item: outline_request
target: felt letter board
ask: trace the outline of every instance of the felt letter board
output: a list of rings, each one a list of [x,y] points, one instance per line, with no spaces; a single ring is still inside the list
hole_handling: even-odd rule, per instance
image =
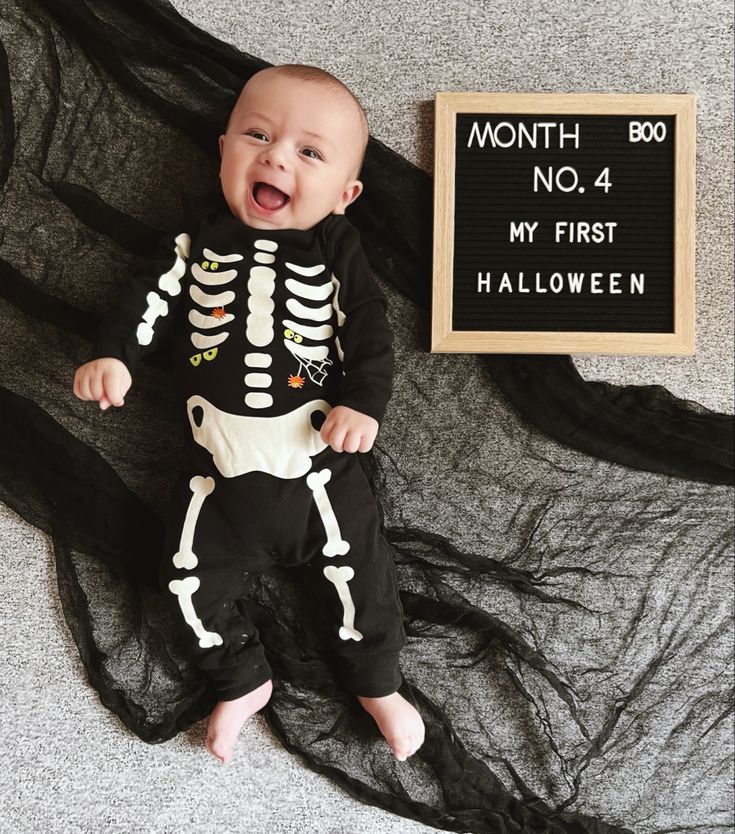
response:
[[[695,96],[677,95],[437,93],[436,118],[432,350],[438,352],[648,354],[693,354],[694,346]]]

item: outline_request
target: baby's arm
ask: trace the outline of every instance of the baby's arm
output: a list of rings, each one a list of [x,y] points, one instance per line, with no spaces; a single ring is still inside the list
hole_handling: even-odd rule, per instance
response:
[[[130,372],[122,361],[109,357],[103,357],[86,363],[79,367],[75,374],[73,385],[74,394],[81,400],[90,401],[98,401],[101,409],[106,410],[111,405],[119,407],[124,404],[124,397],[133,382]]]
[[[73,389],[75,396],[86,401],[98,401],[101,409],[123,405],[125,396],[132,383],[132,376],[139,360],[158,346],[173,317],[173,313],[183,294],[180,281],[184,274],[189,251],[189,237],[185,234],[165,236],[150,256],[134,270],[96,334],[90,360],[78,368],[74,376]]]
[[[320,431],[322,439],[338,452],[366,452],[372,448],[391,394],[394,359],[392,345],[393,337],[386,314],[387,301],[375,280],[360,242],[359,233],[342,217],[334,221],[336,236],[332,272],[339,282],[336,302],[341,320],[336,335],[343,353],[342,366],[344,374],[340,384],[340,395]]]

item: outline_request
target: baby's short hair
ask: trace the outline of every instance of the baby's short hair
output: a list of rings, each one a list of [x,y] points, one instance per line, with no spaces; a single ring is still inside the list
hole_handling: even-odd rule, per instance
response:
[[[274,70],[283,75],[328,86],[350,98],[355,105],[360,122],[361,144],[358,167],[355,175],[358,175],[363,163],[369,137],[369,127],[367,117],[363,107],[356,95],[343,82],[327,71],[315,66],[303,64],[283,64],[265,68],[269,70]]]

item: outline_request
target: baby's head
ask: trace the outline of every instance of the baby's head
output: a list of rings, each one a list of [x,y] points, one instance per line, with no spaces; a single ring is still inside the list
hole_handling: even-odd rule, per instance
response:
[[[258,229],[309,229],[331,213],[339,214],[362,193],[362,184],[358,178],[368,138],[367,120],[360,104],[347,87],[328,73],[318,68],[299,65],[283,65],[260,70],[244,86],[230,116],[226,132],[220,139],[221,166],[220,176],[223,193],[231,211],[244,223]]]

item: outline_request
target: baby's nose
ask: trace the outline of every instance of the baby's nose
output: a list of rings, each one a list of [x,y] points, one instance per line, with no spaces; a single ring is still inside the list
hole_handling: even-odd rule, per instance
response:
[[[288,163],[285,151],[280,147],[274,144],[272,144],[264,149],[262,156],[263,161],[271,165],[282,169],[286,168]]]

